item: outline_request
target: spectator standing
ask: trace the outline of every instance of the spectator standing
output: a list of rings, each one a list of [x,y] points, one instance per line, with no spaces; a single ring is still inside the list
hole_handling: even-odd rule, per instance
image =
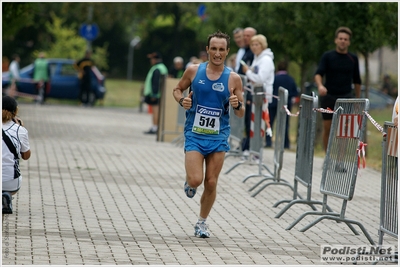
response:
[[[274,55],[272,51],[268,46],[267,40],[265,36],[261,34],[259,34],[252,37],[250,43],[250,48],[254,55],[254,59],[250,67],[246,64],[242,64],[242,69],[245,74],[252,84],[257,85],[264,85],[268,102],[272,102],[272,98],[274,79],[275,68],[273,60],[274,59]]]
[[[17,86],[18,81],[20,78],[20,65],[19,67],[20,58],[18,54],[14,54],[12,57],[13,60],[11,62],[9,68],[9,72],[11,84],[10,87],[8,94],[9,96],[14,97],[15,97],[18,90],[18,84]]]
[[[84,57],[77,62],[75,64],[76,69],[77,68],[79,72],[80,84],[80,93],[79,97],[80,101],[83,106],[86,106],[90,104],[90,93],[92,89],[91,74],[91,69],[94,64],[93,60],[91,58],[92,52],[89,50],[87,50]]]
[[[35,60],[34,65],[33,75],[33,79],[36,84],[36,88],[39,102],[42,103],[46,100],[46,96],[49,92],[49,88],[50,70],[48,62],[45,57],[46,57],[45,53],[44,52],[40,52],[37,59]]]
[[[242,69],[245,73],[249,81],[255,86],[263,86],[266,94],[266,98],[267,102],[271,103],[272,101],[273,88],[275,68],[273,60],[274,58],[274,54],[268,46],[267,40],[265,36],[261,34],[259,34],[252,37],[250,43],[250,48],[254,55],[254,59],[251,66],[245,65],[247,64],[242,64]],[[270,128],[270,123],[266,121],[267,128]]]
[[[200,51],[199,56],[199,58],[198,58],[201,62],[205,62],[208,61],[208,55],[206,51]]]
[[[245,115],[244,122],[245,120],[245,136],[242,142],[242,151],[244,151],[244,156],[247,156],[249,152],[250,142],[250,131],[251,117],[252,95],[246,91]],[[241,60],[245,62],[247,66],[251,66],[254,58],[254,55],[250,48],[250,41],[253,36],[257,34],[257,32],[254,28],[250,27],[246,27],[243,31],[243,35],[245,52]],[[237,73],[240,74],[245,75],[245,72],[243,70],[243,64],[238,64],[240,65]]]
[[[8,96],[3,96],[2,103],[2,136],[3,134],[2,148],[2,214],[13,214],[12,203],[12,195],[18,192],[21,186],[22,178],[19,168],[19,159],[20,157],[25,160],[29,159],[31,154],[28,133],[27,129],[23,126],[23,122],[17,117],[18,111],[17,101],[12,97]]]
[[[286,61],[282,61],[277,64],[278,71],[276,72],[273,87],[273,95],[278,97],[279,91],[279,87],[283,87],[288,90],[288,98],[287,107],[289,111],[291,111],[293,98],[298,96],[298,92],[297,87],[295,81],[292,76],[289,75],[287,71],[287,65]],[[273,128],[273,124],[277,113],[277,99],[273,98],[271,103],[268,106],[269,111],[270,123],[271,128]],[[284,148],[290,149],[289,128],[289,122],[290,116],[287,115],[286,124]],[[270,135],[266,135],[266,147],[272,147],[272,139]]]
[[[353,98],[352,83],[354,84],[355,93],[355,97],[359,99],[361,92],[361,82],[358,57],[354,54],[348,51],[351,41],[352,31],[347,27],[339,27],[335,33],[335,41],[336,49],[324,53],[321,58],[314,77],[318,90],[321,108],[334,110],[335,103],[338,98]],[[326,153],[333,115],[329,113],[322,113],[323,123],[323,146]],[[323,78],[325,75],[325,83],[323,83]]]
[[[237,72],[238,72],[240,65],[240,61],[243,57],[245,53],[244,33],[244,32],[242,28],[238,27],[233,30],[233,34],[234,40],[239,49],[238,50],[236,57],[236,59],[234,71]]]
[[[169,77],[174,78],[181,78],[183,74],[185,69],[184,65],[184,61],[182,57],[178,56],[173,59],[173,66],[170,68],[169,73]]]
[[[233,108],[235,115],[242,118],[244,114],[242,90],[242,83],[240,77],[225,66],[224,63],[229,52],[230,36],[218,31],[208,36],[208,43],[206,48],[210,61],[189,66],[173,91],[174,98],[186,111],[186,120],[184,129],[185,141],[184,147],[185,157],[186,180],[184,186],[184,190],[188,198],[193,198],[198,187],[204,182],[204,190],[200,202],[200,211],[198,220],[194,228],[196,237],[205,238],[210,237],[206,220],[216,199],[218,178],[224,162],[225,154],[229,149],[228,139],[230,134],[229,118],[230,114],[230,104]],[[190,87],[191,91],[187,97],[183,97],[183,92]]]
[[[152,107],[152,127],[144,134],[156,134],[158,129],[159,111],[159,104],[162,91],[162,87],[164,83],[165,78],[168,74],[168,69],[163,63],[161,54],[158,52],[154,52],[147,55],[151,63],[151,67],[146,77],[144,87],[144,102]]]

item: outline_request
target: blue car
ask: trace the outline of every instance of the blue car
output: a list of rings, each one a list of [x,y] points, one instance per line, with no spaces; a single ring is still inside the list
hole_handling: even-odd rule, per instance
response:
[[[71,59],[47,59],[49,64],[50,74],[50,84],[46,98],[64,99],[79,100],[80,85],[80,81],[78,77],[78,72],[74,66],[75,61]],[[36,84],[32,81],[34,64],[31,64],[19,70],[21,79],[17,82],[18,90],[17,95],[24,96],[37,96]],[[90,104],[93,105],[98,100],[104,99],[106,91],[105,85],[105,78],[95,66],[93,66],[91,74],[92,82],[92,89],[90,97]],[[2,72],[2,84],[3,94],[10,84],[9,72]]]

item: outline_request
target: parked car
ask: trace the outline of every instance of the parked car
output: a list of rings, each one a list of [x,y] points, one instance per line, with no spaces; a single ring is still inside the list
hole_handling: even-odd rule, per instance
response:
[[[78,72],[74,66],[75,61],[71,59],[48,59],[50,71],[50,84],[49,91],[46,95],[47,98],[66,99],[76,100],[79,98],[80,86],[80,81],[78,77]],[[34,64],[30,64],[20,70],[20,76],[21,78],[18,82],[18,92],[22,95],[27,95],[36,96],[36,84],[32,81]],[[90,104],[93,105],[98,100],[104,99],[106,91],[105,84],[105,78],[95,66],[93,66],[91,74],[92,82],[92,91],[90,97]],[[3,94],[10,84],[9,72],[2,72],[2,86]]]
[[[368,93],[368,97],[370,104],[370,109],[383,109],[387,107],[393,107],[394,103],[395,103],[395,99],[388,95],[383,93],[380,91],[372,87],[369,87]],[[315,83],[306,83],[305,86],[306,90],[306,94],[310,94],[313,90],[318,96],[318,91],[316,86]],[[365,98],[365,86],[361,84],[361,98]]]

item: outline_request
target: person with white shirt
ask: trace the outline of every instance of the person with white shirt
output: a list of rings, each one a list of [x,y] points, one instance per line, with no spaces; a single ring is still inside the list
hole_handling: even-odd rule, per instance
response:
[[[239,49],[236,54],[236,62],[234,70],[236,72],[238,72],[240,67],[240,61],[243,57],[245,53],[245,49],[244,36],[244,30],[241,28],[235,28],[233,32],[234,41],[239,48]]]
[[[27,161],[30,157],[31,153],[30,148],[28,133],[27,129],[23,126],[23,122],[17,117],[18,109],[17,103],[15,99],[9,96],[3,96],[2,103],[2,133],[3,137],[2,146],[2,205],[3,203],[2,212],[4,214],[12,214],[12,199],[11,195],[15,194],[21,188],[22,177],[19,168],[19,157]]]
[[[243,64],[242,68],[247,77],[253,85],[263,85],[265,89],[266,97],[269,103],[272,103],[273,86],[275,74],[275,68],[273,60],[274,58],[274,54],[268,46],[267,40],[265,36],[261,34],[257,34],[251,38],[250,45],[251,51],[253,52],[254,56],[251,66]]]
[[[17,86],[17,82],[20,78],[20,68],[19,66],[20,58],[18,54],[14,54],[12,57],[13,59],[9,66],[9,70],[10,80],[11,81],[10,86],[8,93],[9,96],[14,97],[16,94],[18,90]]]

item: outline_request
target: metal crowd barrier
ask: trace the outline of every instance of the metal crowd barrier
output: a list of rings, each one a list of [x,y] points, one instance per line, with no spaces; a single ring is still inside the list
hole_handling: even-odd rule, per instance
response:
[[[389,235],[395,238],[398,238],[398,150],[398,127],[390,122],[385,122],[384,127],[384,132],[387,133],[383,138],[382,161],[381,191],[380,212],[379,240],[377,245],[382,245],[384,234]]]
[[[282,168],[283,161],[284,145],[284,140],[286,125],[287,115],[286,111],[284,107],[287,106],[288,96],[288,90],[282,87],[279,87],[279,97],[277,107],[277,115],[275,136],[274,147],[274,172],[269,171],[270,175],[254,174],[249,175],[242,181],[244,182],[250,178],[260,176],[265,177],[259,181],[259,182],[249,189],[250,192],[266,181],[272,180],[272,182],[269,182],[261,187],[258,191],[251,195],[254,197],[269,185],[284,185],[289,187],[294,190],[293,186],[291,185],[285,180],[280,178],[280,172]],[[262,145],[261,148],[262,151]]]
[[[244,135],[245,127],[245,117],[240,118],[234,115],[234,111],[232,107],[230,107],[230,120],[229,120],[231,131],[229,138],[229,144],[231,149],[226,153],[225,158],[232,156],[236,157],[240,157],[244,154],[243,153],[241,145]],[[239,74],[242,80],[242,83],[243,87],[249,86],[248,85],[248,80],[247,76]],[[251,92],[246,92],[249,93]]]
[[[311,200],[312,186],[312,177],[314,153],[314,144],[316,132],[316,117],[317,113],[315,109],[318,108],[318,97],[313,92],[311,96],[304,94],[301,95],[299,110],[299,124],[296,154],[296,161],[294,179],[294,186],[293,199],[284,199],[277,202],[272,207],[277,207],[283,203],[288,203],[274,218],[279,218],[291,207],[295,204],[307,204],[315,211],[317,210],[313,204],[323,204],[321,201]],[[302,199],[298,192],[298,185],[299,183],[303,185],[307,188],[307,199]],[[330,207],[326,206],[328,210],[331,211]]]
[[[345,217],[347,202],[353,198],[358,170],[359,164],[363,159],[358,155],[362,154],[364,137],[366,130],[366,125],[367,119],[364,111],[368,111],[369,107],[369,99],[337,99],[335,106],[327,150],[324,162],[320,191],[323,195],[323,203],[322,212],[314,211],[305,212],[290,225],[285,230],[289,230],[307,215],[322,215],[300,230],[300,232],[304,232],[316,224],[324,219],[334,220],[337,222],[344,222],[352,231],[356,235],[360,234],[354,229],[353,224],[357,224],[371,244],[376,245],[365,228],[360,222]],[[340,214],[327,211],[327,199],[329,195],[343,200]]]
[[[227,174],[234,169],[240,165],[244,164],[251,165],[258,165],[259,175],[262,175],[262,169],[265,168],[268,172],[272,173],[268,168],[262,161],[263,141],[263,137],[261,133],[262,107],[265,96],[264,90],[262,86],[255,86],[252,90],[253,95],[252,114],[252,120],[254,120],[254,129],[251,128],[249,153],[249,157],[241,160],[235,164],[229,169],[224,173]],[[258,161],[254,161],[252,157],[258,157]]]

